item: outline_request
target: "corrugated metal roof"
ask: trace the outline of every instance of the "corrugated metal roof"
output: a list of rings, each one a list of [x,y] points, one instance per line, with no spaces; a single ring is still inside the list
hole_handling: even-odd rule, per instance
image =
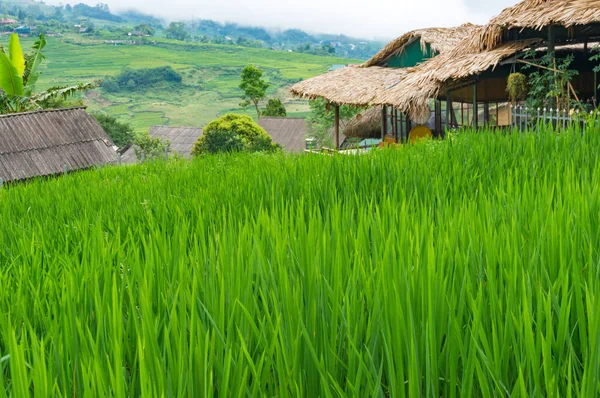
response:
[[[186,158],[190,158],[193,145],[197,142],[198,138],[203,134],[203,130],[199,128],[191,127],[153,126],[149,131],[149,136],[157,137],[170,142],[171,146],[171,151],[183,156]],[[121,160],[124,163],[135,163],[137,160],[134,147],[132,146],[123,153]]]
[[[306,120],[302,118],[272,117],[261,117],[258,122],[259,125],[264,128],[271,137],[273,141],[282,146],[286,151],[295,152],[302,152],[306,147],[306,140],[308,133],[308,126]],[[340,132],[340,143],[344,142],[346,137]],[[334,136],[332,131],[331,134],[332,141],[334,141]]]
[[[117,162],[117,155],[108,136],[94,118],[87,113],[84,108],[73,108],[4,115],[0,116],[0,177],[5,181],[21,180],[39,176],[44,176],[62,173],[65,165],[71,170],[77,170]]]

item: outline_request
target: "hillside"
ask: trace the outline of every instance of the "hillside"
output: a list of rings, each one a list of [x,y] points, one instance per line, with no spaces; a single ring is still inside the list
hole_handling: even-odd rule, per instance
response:
[[[182,84],[175,86],[160,86],[144,91],[113,93],[109,94],[100,89],[87,94],[84,100],[92,111],[104,111],[132,124],[137,131],[145,130],[152,125],[160,124],[202,126],[220,114],[231,111],[240,112],[241,92],[238,87],[241,69],[246,65],[252,64],[264,69],[266,78],[270,83],[269,96],[278,96],[285,101],[291,116],[301,115],[308,110],[306,102],[291,99],[286,88],[294,82],[323,73],[333,64],[361,61],[309,55],[236,46],[177,42],[172,40],[157,40],[156,45],[107,45],[87,40],[79,44],[69,43],[70,37],[59,39],[50,37],[45,52],[47,56],[39,83],[40,88],[89,81],[119,74],[125,68],[137,69],[170,66],[183,76]],[[31,45],[32,39],[22,40],[25,48]]]

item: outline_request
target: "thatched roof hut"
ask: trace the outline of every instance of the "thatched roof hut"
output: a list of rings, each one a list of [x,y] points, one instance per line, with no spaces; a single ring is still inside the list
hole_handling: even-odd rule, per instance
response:
[[[486,25],[477,29],[454,48],[420,65],[399,84],[378,96],[378,102],[394,106],[402,111],[409,112],[422,106],[432,98],[443,94],[445,90],[489,70],[493,70],[500,62],[531,47],[546,45],[549,33],[547,27],[553,26],[557,48],[567,46],[578,40],[594,41],[600,38],[600,12],[599,1],[585,0],[526,0],[503,11]],[[486,95],[490,90],[497,91],[489,96],[497,97],[504,95],[504,87],[489,80],[477,83],[477,90]]]
[[[384,66],[387,60],[394,56],[402,53],[411,44],[418,41],[422,50],[425,53],[429,47],[435,54],[432,55],[440,54],[449,51],[455,47],[463,40],[473,34],[478,26],[468,23],[458,27],[450,28],[431,28],[415,30],[407,33],[401,36],[389,43],[379,52],[373,57],[362,65],[363,67]]]
[[[382,117],[381,116],[381,107],[372,107],[357,115],[347,123],[343,131],[346,137],[357,138],[381,138]]]
[[[443,53],[448,51],[475,31],[477,26],[470,24],[465,24],[455,28],[439,28],[423,29],[410,32],[398,38],[390,43],[370,60],[359,66],[351,66],[336,70],[295,84],[291,89],[293,95],[308,99],[322,98],[331,103],[341,105],[370,106],[383,104],[381,99],[389,89],[397,85],[416,68],[412,67],[408,68],[393,68],[383,67],[390,58],[402,53],[410,45],[418,41],[423,48],[428,46],[436,53]],[[413,108],[414,114],[429,115],[429,107]]]

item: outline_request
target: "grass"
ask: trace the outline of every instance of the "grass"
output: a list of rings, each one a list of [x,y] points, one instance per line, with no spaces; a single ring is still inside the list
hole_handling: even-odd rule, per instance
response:
[[[107,95],[101,89],[85,97],[84,101],[91,111],[105,111],[132,125],[138,131],[145,131],[154,124],[186,125],[202,127],[217,116],[229,111],[241,112],[252,115],[252,110],[240,111],[241,91],[238,87],[242,68],[250,63],[264,69],[266,78],[271,84],[268,95],[281,97],[284,102],[292,100],[286,88],[296,81],[324,73],[332,64],[351,63],[360,61],[260,49],[223,45],[181,43],[169,40],[159,40],[157,45],[129,46],[115,46],[85,42],[76,44],[54,38],[48,38],[49,42],[45,50],[47,58],[42,65],[42,75],[38,84],[40,89],[89,81],[119,74],[123,68],[151,68],[170,65],[184,77],[182,87],[174,91],[169,85],[142,92],[128,92]],[[295,103],[293,114],[305,114],[308,110],[307,104],[300,106]],[[30,39],[23,42],[24,49],[32,44]],[[148,111],[154,116],[148,118]],[[130,109],[131,104],[137,105]]]
[[[258,396],[363,397],[554,396],[591,397],[600,394],[600,138],[597,128],[587,134],[464,134],[446,141],[377,152],[367,156],[221,156],[164,164],[102,169],[0,189],[0,382],[0,396]]]

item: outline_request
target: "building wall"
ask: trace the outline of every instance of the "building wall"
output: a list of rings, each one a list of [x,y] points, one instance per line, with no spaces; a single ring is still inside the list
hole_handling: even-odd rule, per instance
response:
[[[413,67],[420,63],[425,61],[428,59],[433,57],[434,55],[429,44],[426,45],[427,50],[424,53],[422,50],[420,40],[417,40],[407,46],[403,52],[390,58],[387,63],[388,67],[396,68],[400,68]]]

